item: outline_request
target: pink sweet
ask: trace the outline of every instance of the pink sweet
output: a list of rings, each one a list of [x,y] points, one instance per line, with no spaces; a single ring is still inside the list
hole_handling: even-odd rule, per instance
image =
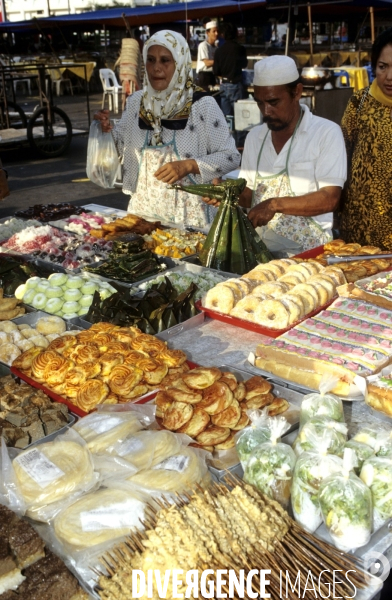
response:
[[[334,357],[331,359],[333,363],[338,364],[343,364],[344,362],[344,360],[342,358],[338,357]]]
[[[282,341],[276,341],[275,344],[275,346],[279,348],[283,348],[285,345],[286,344]]]
[[[327,328],[327,332],[331,334],[334,334],[336,330],[336,328],[332,326],[328,326]]]
[[[344,330],[339,330],[337,333],[337,337],[341,338],[345,338],[346,336],[346,331]]]
[[[323,340],[321,343],[321,347],[324,348],[330,348],[332,347],[332,343],[328,340]]]
[[[308,351],[306,348],[299,347],[298,349],[297,347],[297,352],[300,354],[305,355],[309,352]]]
[[[380,346],[388,348],[390,347],[392,342],[389,340],[386,339],[381,341]]]
[[[313,351],[313,350],[309,352],[309,356],[314,358],[318,358],[319,357],[319,353],[317,351]]]
[[[383,331],[383,327],[379,325],[375,325],[372,327],[372,331],[376,333],[379,333]]]
[[[342,322],[346,323],[350,322],[351,318],[352,317],[347,316],[343,316],[341,320],[342,320]]]
[[[377,310],[373,309],[374,308],[369,308],[368,313],[370,315],[375,315],[377,314]]]
[[[333,312],[331,316],[333,320],[338,320],[340,319],[340,315],[339,313],[335,313]]]
[[[355,371],[359,369],[360,368],[358,364],[353,362],[347,362],[345,366],[350,370],[355,370]]]
[[[366,312],[366,307],[363,305],[361,305],[357,307],[358,312]]]
[[[365,329],[366,330],[370,328],[371,327],[370,323],[363,321],[362,320],[360,327],[361,325],[361,329]]]
[[[315,325],[315,328],[318,329],[323,329],[325,328],[325,324],[321,322],[317,322]]]
[[[295,352],[297,348],[296,347],[296,346],[289,344],[286,347],[287,351],[291,352]]]
[[[297,337],[299,338],[297,339],[303,340],[307,340],[308,338],[308,334],[306,333],[298,333]]]

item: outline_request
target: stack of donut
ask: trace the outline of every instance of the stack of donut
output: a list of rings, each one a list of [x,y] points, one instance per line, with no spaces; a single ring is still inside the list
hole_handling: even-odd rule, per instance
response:
[[[321,265],[327,265],[327,257],[333,255],[342,256],[349,256],[358,255],[359,260],[346,263],[335,263],[335,265],[342,269],[346,278],[347,282],[355,282],[363,278],[376,274],[389,268],[392,264],[391,259],[385,258],[379,258],[360,260],[360,255],[370,255],[383,254],[383,252],[379,247],[373,246],[362,246],[356,243],[345,243],[342,239],[337,239],[325,244],[323,253],[317,256],[316,259]]]
[[[208,292],[203,303],[206,308],[252,322],[262,326],[274,329],[284,329],[293,325],[315,310],[330,302],[336,294],[336,287],[347,282],[340,268],[335,266],[325,267],[318,262],[313,260],[298,262],[293,259],[271,260],[268,264],[261,264],[241,278],[228,280],[217,285]]]

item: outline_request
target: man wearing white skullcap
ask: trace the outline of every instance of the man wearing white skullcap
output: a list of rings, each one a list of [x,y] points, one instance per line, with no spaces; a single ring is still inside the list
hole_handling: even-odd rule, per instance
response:
[[[241,198],[241,205],[250,209],[248,217],[268,247],[277,257],[290,256],[326,243],[332,238],[333,211],[337,208],[341,193],[347,174],[347,161],[344,141],[340,127],[333,122],[316,116],[310,112],[306,105],[300,105],[300,100],[303,89],[295,62],[287,56],[272,56],[256,62],[254,70],[254,97],[263,116],[263,125],[252,128],[246,139],[239,176],[247,179],[247,186]]]
[[[208,91],[208,86],[215,85],[216,80],[213,72],[214,56],[216,48],[215,44],[218,38],[218,25],[217,21],[211,21],[206,23],[206,40],[200,43],[198,49],[197,64],[196,71],[198,75],[198,84],[204,89]]]

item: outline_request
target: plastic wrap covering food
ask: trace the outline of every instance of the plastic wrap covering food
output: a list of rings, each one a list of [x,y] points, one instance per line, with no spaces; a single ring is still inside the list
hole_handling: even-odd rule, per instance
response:
[[[374,529],[377,530],[384,522],[392,517],[392,461],[388,458],[370,457],[363,465],[360,476],[361,480],[370,488],[372,496],[374,509]]]
[[[389,436],[385,438],[383,435],[380,441],[379,448],[378,448],[376,453],[378,457],[381,457],[388,458],[392,459],[392,428],[389,434]]]
[[[134,528],[141,529],[146,505],[146,498],[139,492],[132,492],[130,489],[113,488],[101,489],[85,495],[59,513],[55,518],[53,524],[55,534],[62,544],[72,552],[108,543],[128,534]]]
[[[244,481],[253,485],[262,492],[280,503],[286,510],[289,504],[292,479],[296,458],[292,449],[289,445],[277,442],[289,428],[289,425],[284,417],[278,417],[275,419],[271,419],[270,432],[271,430],[271,441],[260,445],[252,452],[247,463],[244,475]]]
[[[154,467],[171,456],[179,453],[182,446],[182,442],[181,438],[186,436],[177,435],[167,431],[159,431],[150,430],[139,432],[129,436],[124,440],[118,440],[107,449],[108,453],[118,456],[128,461],[139,470],[149,469]]]
[[[307,452],[317,451],[321,444],[330,455],[331,453],[342,457],[344,446],[347,440],[347,426],[343,423],[338,422],[324,416],[311,418],[303,427],[299,433],[293,445],[294,451],[299,456],[302,452],[309,451]]]
[[[313,533],[322,524],[322,515],[318,497],[319,489],[321,482],[327,477],[335,473],[342,472],[343,466],[342,458],[320,451],[319,455],[313,452],[303,452],[296,462],[291,492],[291,500],[293,512],[296,521],[308,532]]]
[[[349,448],[353,450],[355,454],[356,458],[356,463],[354,467],[354,471],[358,476],[360,474],[363,464],[366,460],[374,455],[374,451],[371,447],[366,444],[357,441],[353,439],[349,439],[345,444],[345,448]]]
[[[87,167],[86,169],[87,175],[92,182],[104,188],[113,188],[120,162],[113,138],[111,132],[107,133],[103,132],[100,122],[94,120],[91,124],[88,142],[87,157]]]
[[[336,386],[338,381],[336,377],[330,375],[322,377],[319,387],[319,393],[312,393],[305,396],[304,397],[301,404],[300,423],[300,428],[302,428],[304,424],[312,418],[319,416],[326,416],[336,421],[344,422],[343,404],[341,399],[329,393]]]
[[[3,485],[10,491],[8,496],[11,509],[15,503],[21,513],[25,512],[31,518],[41,521],[46,521],[53,517],[57,512],[85,492],[90,490],[98,481],[98,475],[94,470],[92,456],[83,439],[74,430],[70,430],[65,434],[59,436],[53,441],[40,444],[21,452],[13,459],[12,464],[8,466],[3,451],[2,455]]]
[[[269,425],[268,408],[260,410],[256,409],[251,410],[247,410],[247,414],[252,424],[240,431],[236,435],[236,450],[242,465],[243,469],[245,469],[251,455],[256,448],[262,444],[270,441],[271,437],[271,431]]]
[[[205,452],[184,446],[175,454],[163,460],[151,468],[143,470],[129,478],[128,481],[133,483],[151,493],[158,492],[181,492],[191,488],[198,484],[204,487],[209,483],[210,479],[207,467],[205,461]]]
[[[111,412],[97,412],[89,415],[78,421],[74,426],[74,430],[86,441],[88,449],[94,454],[103,452],[115,443],[120,443],[125,440],[128,436],[137,432],[144,428],[135,412],[119,412],[115,413]]]
[[[321,483],[319,494],[319,499],[324,522],[336,547],[344,551],[349,551],[365,545],[369,542],[371,534],[373,517],[372,510],[372,500],[369,488],[352,472],[355,462],[355,453],[347,447],[344,452],[342,474],[333,474]]]
[[[391,427],[383,423],[377,422],[377,423],[366,425],[362,427],[352,439],[358,441],[367,445],[374,449],[375,453],[378,453],[379,450],[390,437]]]

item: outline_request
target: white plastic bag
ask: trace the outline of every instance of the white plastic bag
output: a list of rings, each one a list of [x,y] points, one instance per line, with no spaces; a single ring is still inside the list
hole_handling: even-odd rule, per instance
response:
[[[374,529],[376,530],[386,521],[392,517],[392,461],[388,458],[370,457],[363,465],[360,476],[361,480],[370,488],[372,496],[374,508]]]
[[[90,127],[87,154],[87,165],[86,169],[88,178],[94,183],[104,188],[113,188],[120,162],[114,140],[111,132],[106,133],[102,131],[101,123],[97,120],[93,120]]]
[[[343,473],[331,475],[320,484],[319,499],[324,521],[334,543],[337,548],[346,552],[368,544],[371,534],[373,517],[371,493],[369,489],[352,471],[355,464],[355,453],[351,448],[345,448],[343,459]]]
[[[368,445],[375,450],[373,451],[377,454],[379,450],[387,441],[390,437],[391,427],[383,423],[378,422],[378,423],[366,425],[361,428],[352,439]]]
[[[90,451],[94,454],[105,452],[106,449],[114,443],[123,441],[128,435],[133,434],[143,429],[143,425],[137,413],[132,411],[126,412],[120,412],[103,411],[92,413],[81,419],[72,428],[85,440]]]
[[[276,442],[291,427],[283,417],[274,421],[271,424],[271,442],[267,442],[257,447],[251,454],[247,463],[244,475],[244,481],[254,486],[263,493],[274,499],[287,509],[289,504],[292,479],[296,458],[292,449],[289,445]]]
[[[311,418],[302,428],[294,442],[293,448],[298,457],[304,451],[312,452],[317,451],[320,446],[327,449],[327,453],[342,456],[344,447],[347,440],[347,426],[343,423],[338,422],[324,416]]]
[[[364,443],[357,441],[353,439],[349,439],[345,444],[345,448],[350,448],[354,451],[356,458],[356,464],[354,468],[355,473],[359,476],[363,465],[365,461],[374,455],[374,451],[372,447]]]
[[[338,422],[344,422],[343,404],[341,399],[327,392],[331,391],[336,385],[339,380],[335,377],[329,375],[327,376],[323,376],[319,386],[320,393],[312,393],[305,396],[304,397],[301,404],[300,421],[300,429],[312,418],[320,416],[326,416]]]
[[[244,471],[250,456],[254,449],[265,442],[269,442],[271,437],[271,432],[269,426],[268,408],[267,407],[261,410],[257,409],[248,409],[247,414],[251,422],[249,426],[240,431],[235,434],[236,446],[236,450]]]

